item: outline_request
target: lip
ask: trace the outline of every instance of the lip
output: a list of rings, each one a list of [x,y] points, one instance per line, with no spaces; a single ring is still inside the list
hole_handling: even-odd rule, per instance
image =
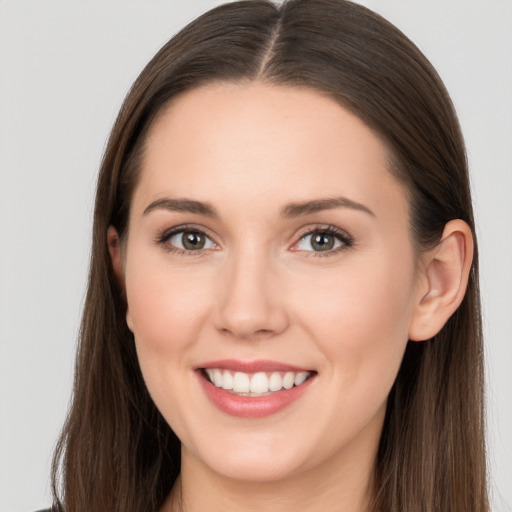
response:
[[[283,410],[302,397],[316,377],[316,372],[303,368],[273,361],[257,361],[247,362],[232,360],[216,360],[196,367],[195,373],[208,399],[222,412],[235,417],[250,419],[255,419],[270,416]],[[214,385],[205,377],[203,372],[204,368],[217,368],[248,373],[280,371],[312,371],[313,375],[300,385],[274,392],[267,395],[255,397],[236,395]]]
[[[306,368],[269,360],[242,361],[231,359],[223,359],[221,360],[209,361],[196,366],[196,370],[208,368],[216,368],[247,373],[249,373],[283,371],[283,372],[290,371],[296,372],[311,371],[315,371],[310,368]]]

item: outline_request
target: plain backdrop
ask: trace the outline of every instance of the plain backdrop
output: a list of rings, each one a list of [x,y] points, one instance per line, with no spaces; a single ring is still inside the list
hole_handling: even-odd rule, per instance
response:
[[[72,380],[73,358],[88,265],[93,198],[96,175],[106,138],[126,91],[150,57],[176,31],[199,14],[222,2],[213,0],[122,1],[104,0],[0,0],[0,512],[28,512],[50,504],[48,480],[51,454],[68,405]],[[370,0],[363,2],[395,23],[421,48],[440,73],[454,99],[468,147],[480,245],[487,359],[489,448],[494,511],[512,511],[512,42],[512,0]]]

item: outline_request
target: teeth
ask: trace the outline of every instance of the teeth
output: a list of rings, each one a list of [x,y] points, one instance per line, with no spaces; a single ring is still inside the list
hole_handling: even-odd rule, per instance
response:
[[[273,372],[270,377],[269,382],[269,391],[273,391],[272,392],[281,390],[283,386],[282,379],[281,375],[277,372]]]
[[[284,377],[283,380],[283,387],[286,389],[290,389],[293,387],[295,378],[295,374],[292,372],[287,372]]]
[[[235,372],[234,374],[228,370],[207,368],[205,371],[209,379],[216,387],[231,390],[235,393],[251,396],[256,396],[285,389],[291,389],[294,385],[299,387],[312,373],[307,371],[299,372],[258,372],[253,374],[249,374],[242,372]]]
[[[309,372],[298,372],[295,377],[294,384],[297,386],[301,385],[307,378],[309,376]]]
[[[234,389],[233,388],[233,377],[230,372],[226,371],[224,371],[223,375],[222,388],[228,390]]]
[[[265,393],[269,391],[269,386],[268,379],[265,373],[260,372],[253,375],[250,382],[250,392],[257,393]]]
[[[214,383],[216,387],[222,387],[223,381],[223,374],[221,370],[217,369],[215,369],[214,372]]]
[[[250,391],[250,380],[248,374],[240,372],[235,372],[233,379],[233,391],[237,393],[246,393]],[[219,387],[216,383],[214,384]]]

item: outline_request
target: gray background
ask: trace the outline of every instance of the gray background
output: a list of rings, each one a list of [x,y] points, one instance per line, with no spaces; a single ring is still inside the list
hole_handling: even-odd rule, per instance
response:
[[[0,512],[26,512],[49,504],[48,481],[50,456],[68,405],[72,378],[73,357],[87,270],[95,178],[105,141],[122,99],[144,64],[175,31],[206,9],[223,2],[211,0],[167,1],[0,0]],[[381,13],[413,39],[432,61],[450,90],[461,119],[469,154],[481,252],[485,331],[487,344],[489,444],[494,511],[509,511],[512,503],[512,123],[512,0],[370,0],[362,2]]]

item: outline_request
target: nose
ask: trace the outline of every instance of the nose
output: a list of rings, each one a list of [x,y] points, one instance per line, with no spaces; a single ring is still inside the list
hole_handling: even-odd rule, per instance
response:
[[[214,319],[216,329],[225,334],[230,334],[239,339],[257,339],[274,336],[281,333],[287,329],[289,323],[279,271],[272,264],[268,258],[259,257],[253,252],[249,255],[240,255],[227,261],[225,270],[220,279],[219,294],[217,298]]]

